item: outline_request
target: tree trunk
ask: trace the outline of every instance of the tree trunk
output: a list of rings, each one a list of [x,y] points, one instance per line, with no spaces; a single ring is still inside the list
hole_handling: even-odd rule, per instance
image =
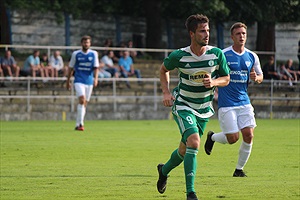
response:
[[[11,44],[11,43],[10,36],[11,38],[10,31],[9,20],[7,14],[8,11],[6,9],[3,1],[0,1],[0,43],[3,44]]]
[[[161,1],[159,0],[145,0],[144,2],[146,14],[146,22],[147,26],[146,37],[146,47],[149,48],[162,48],[162,28],[161,9]]]
[[[257,31],[256,51],[275,51],[275,22],[258,22]]]

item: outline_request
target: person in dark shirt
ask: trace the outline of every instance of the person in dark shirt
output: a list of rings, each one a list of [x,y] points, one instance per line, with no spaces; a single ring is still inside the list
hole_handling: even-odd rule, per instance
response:
[[[274,60],[274,56],[270,56],[268,62],[265,64],[264,65],[262,70],[264,75],[264,78],[267,79],[273,79],[278,80],[280,79],[280,75],[277,72],[275,68]]]

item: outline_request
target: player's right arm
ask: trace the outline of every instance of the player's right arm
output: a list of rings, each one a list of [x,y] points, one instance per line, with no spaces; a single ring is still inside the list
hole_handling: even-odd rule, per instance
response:
[[[170,76],[169,75],[169,69],[168,71],[163,63],[160,69],[160,79],[161,87],[163,94],[163,102],[164,106],[169,107],[171,107],[173,105],[173,101],[175,100],[174,96],[172,95],[169,89]]]
[[[67,90],[70,90],[71,88],[71,84],[70,80],[72,75],[73,75],[74,71],[75,59],[75,54],[73,51],[70,62],[69,63],[69,68],[70,68],[67,78],[67,85],[66,83]]]
[[[70,79],[73,73],[74,69],[72,68],[71,67],[68,73],[67,80],[67,84],[66,82],[67,86],[66,84],[67,90],[70,90],[72,85],[70,81]]]

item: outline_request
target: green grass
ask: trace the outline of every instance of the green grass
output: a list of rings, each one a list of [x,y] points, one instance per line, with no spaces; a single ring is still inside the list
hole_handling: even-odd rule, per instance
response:
[[[157,172],[156,165],[161,162],[166,162],[172,151],[179,145],[179,134],[175,121],[87,121],[85,125],[86,129],[84,132],[74,132],[74,122],[50,121],[0,122],[1,146],[0,157],[1,181],[0,200],[39,199],[71,200],[75,199],[99,199],[112,200],[117,199],[172,200],[185,199],[185,184],[182,165],[172,171],[168,183],[167,191],[162,195],[156,191]],[[299,185],[300,181],[299,172],[299,119],[293,120],[257,120],[258,127],[256,128],[252,154],[245,168],[248,178],[233,178],[232,176],[236,163],[239,144],[229,145],[216,144],[212,156],[207,156],[203,151],[204,135],[198,157],[198,167],[195,187],[200,198],[205,200],[216,199],[256,200],[277,199],[300,199]],[[206,131],[212,129],[218,131],[220,130],[217,120],[211,120],[208,124]]]

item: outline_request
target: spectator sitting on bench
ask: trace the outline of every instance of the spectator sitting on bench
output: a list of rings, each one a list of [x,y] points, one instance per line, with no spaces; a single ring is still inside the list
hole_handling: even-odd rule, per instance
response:
[[[50,64],[54,69],[54,74],[55,74],[54,76],[56,77],[61,76],[66,77],[68,73],[69,70],[67,66],[64,65],[63,59],[61,55],[60,56],[60,51],[56,50],[58,51],[54,51],[50,58]]]
[[[133,65],[133,61],[129,54],[129,51],[127,50],[125,50],[122,55],[122,56],[119,60],[119,65],[121,77],[127,78],[131,76],[135,76],[140,79],[141,77],[141,75],[140,70],[136,69],[134,69]],[[130,88],[130,86],[129,82],[126,82],[127,87]],[[141,84],[141,82],[137,82],[140,84]]]
[[[295,67],[293,65],[293,61],[292,59],[288,59],[285,65],[285,67],[290,74],[292,75],[293,79],[293,80],[297,82],[299,79],[300,75],[300,71],[295,69]]]
[[[53,79],[54,77],[54,69],[50,64],[47,53],[43,53],[41,59],[40,58],[41,64],[42,69],[43,67],[45,77],[50,77],[50,75]]]
[[[11,54],[11,52],[10,50],[6,50],[4,57],[1,60],[2,67],[3,71],[7,76],[12,77],[19,77],[20,69],[20,68],[17,64],[14,58]]]
[[[274,56],[270,56],[268,62],[264,65],[262,70],[264,75],[264,78],[267,79],[271,79],[278,80],[280,79],[280,75],[278,73],[275,68],[274,60]]]
[[[2,68],[1,62],[0,63],[0,78],[4,78],[4,74]],[[1,79],[0,83],[0,87],[5,87],[4,81],[3,83]],[[1,61],[1,57],[0,60]]]
[[[280,63],[278,71],[278,73],[280,76],[280,80],[287,80],[289,81],[289,85],[291,86],[293,85],[292,81],[294,81],[293,77],[288,71],[286,68],[284,63]]]
[[[111,78],[111,75],[108,71],[104,70],[105,63],[104,65],[104,63],[100,61],[99,63],[98,74],[98,78],[99,82],[103,80],[100,79],[107,78]]]
[[[38,50],[34,50],[33,55],[30,55],[26,60],[24,63],[24,66],[22,71],[22,75],[27,76],[32,76],[34,79],[37,75],[41,75],[39,76],[44,77],[44,71],[40,64],[40,57],[39,59],[40,51]]]
[[[114,65],[113,59],[115,55],[114,56],[114,51],[110,50],[108,50],[106,55],[105,55],[101,58],[101,62],[104,63],[104,70],[110,73],[111,75],[111,77],[118,78],[119,78],[118,70],[117,66]]]

